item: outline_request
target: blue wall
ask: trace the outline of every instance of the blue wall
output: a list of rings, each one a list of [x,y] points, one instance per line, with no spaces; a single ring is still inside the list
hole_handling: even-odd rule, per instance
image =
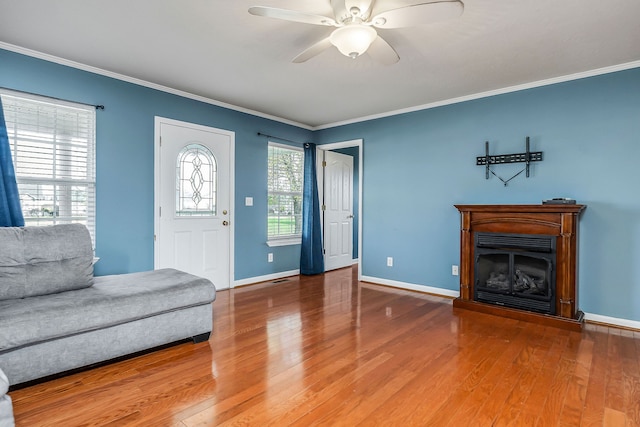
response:
[[[451,275],[451,264],[459,264],[459,215],[453,204],[535,203],[550,197],[571,197],[588,206],[581,219],[580,262],[580,308],[589,313],[640,321],[640,167],[640,68],[437,108],[313,132],[307,130],[10,52],[0,49],[0,86],[93,104],[105,104],[106,110],[97,112],[97,256],[101,257],[95,272],[99,274],[139,271],[153,268],[153,136],[155,115],[235,131],[236,139],[235,280],[240,280],[299,268],[299,246],[267,248],[266,243],[266,139],[255,134],[259,131],[298,141],[327,143],[364,138],[363,197],[363,246],[360,251],[364,275],[402,282],[458,290],[458,278]],[[531,177],[518,176],[505,187],[495,176],[485,181],[483,168],[475,165],[475,157],[484,154],[484,141],[490,141],[492,154],[522,153],[526,136],[531,136],[531,150],[544,152],[545,161],[533,164]],[[522,164],[496,166],[496,173],[506,178],[516,173]],[[254,198],[254,207],[243,206],[246,195]],[[394,267],[386,267],[387,256],[394,256]],[[267,263],[267,252],[274,252],[274,263]]]
[[[364,138],[363,243],[361,254],[363,275],[416,284],[458,290],[458,278],[451,275],[451,264],[459,264],[459,214],[453,204],[538,204],[545,198],[570,197],[588,206],[581,218],[580,231],[579,306],[585,312],[640,322],[640,127],[640,68],[364,122],[314,132],[318,144]],[[484,154],[484,141],[489,141],[492,155],[524,152],[526,135],[531,137],[531,151],[544,151],[544,161],[532,165],[530,179],[521,174],[505,187],[495,176],[486,181],[484,168],[475,165],[475,157]],[[523,164],[497,165],[494,172],[506,179],[519,171]],[[394,267],[386,267],[386,256],[394,256]]]
[[[97,176],[96,255],[101,258],[96,267],[96,275],[141,271],[153,268],[154,193],[154,115],[235,131],[235,196],[236,200],[235,221],[235,279],[239,280],[299,268],[299,246],[270,248],[266,246],[267,178],[267,140],[257,135],[258,131],[297,141],[310,141],[313,133],[304,129],[215,106],[118,80],[26,56],[0,49],[0,86],[84,103],[105,105],[105,111],[97,110]],[[254,206],[245,208],[243,199],[248,196],[254,197]],[[274,263],[267,263],[267,252],[274,252]]]

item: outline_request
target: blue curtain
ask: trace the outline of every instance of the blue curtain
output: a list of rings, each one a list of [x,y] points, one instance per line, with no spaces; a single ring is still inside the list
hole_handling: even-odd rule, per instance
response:
[[[24,226],[24,220],[20,204],[19,196],[11,154],[7,131],[1,99],[0,100],[0,226],[8,227],[15,226]]]
[[[320,217],[320,207],[318,195],[316,169],[316,145],[308,143],[304,145],[304,172],[303,195],[302,220],[302,241],[300,265],[300,272],[304,275],[310,275],[319,274],[324,272],[324,261]]]

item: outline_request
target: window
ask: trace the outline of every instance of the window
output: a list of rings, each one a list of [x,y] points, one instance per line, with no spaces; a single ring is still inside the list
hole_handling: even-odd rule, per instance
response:
[[[176,216],[216,216],[217,179],[217,165],[214,156],[208,148],[199,144],[191,144],[184,147],[177,156],[176,173]]]
[[[302,195],[303,173],[303,151],[298,148],[277,144],[269,142],[268,151],[268,242],[273,245],[291,243],[299,243],[302,227]]]
[[[95,108],[91,106],[79,105],[53,99],[2,90],[0,94],[2,101],[23,214],[26,226],[35,225],[51,225],[63,223],[81,223],[87,226],[95,243]]]

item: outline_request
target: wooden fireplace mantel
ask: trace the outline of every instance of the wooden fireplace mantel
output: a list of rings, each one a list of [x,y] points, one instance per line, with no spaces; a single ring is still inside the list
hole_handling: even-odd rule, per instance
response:
[[[572,204],[542,204],[540,205],[455,205],[461,215],[460,297],[453,301],[454,307],[474,310],[496,315],[561,327],[572,330],[582,330],[583,313],[578,309],[577,271],[578,237],[579,216],[587,205]],[[525,234],[539,234],[556,236],[556,315],[549,315],[514,309],[474,301],[474,236],[475,232],[487,232]]]

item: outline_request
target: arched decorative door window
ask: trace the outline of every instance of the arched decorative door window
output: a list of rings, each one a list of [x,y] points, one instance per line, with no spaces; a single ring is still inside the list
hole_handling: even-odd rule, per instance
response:
[[[178,153],[176,165],[176,216],[216,216],[217,174],[217,163],[215,157],[208,148],[200,144],[189,144]]]

